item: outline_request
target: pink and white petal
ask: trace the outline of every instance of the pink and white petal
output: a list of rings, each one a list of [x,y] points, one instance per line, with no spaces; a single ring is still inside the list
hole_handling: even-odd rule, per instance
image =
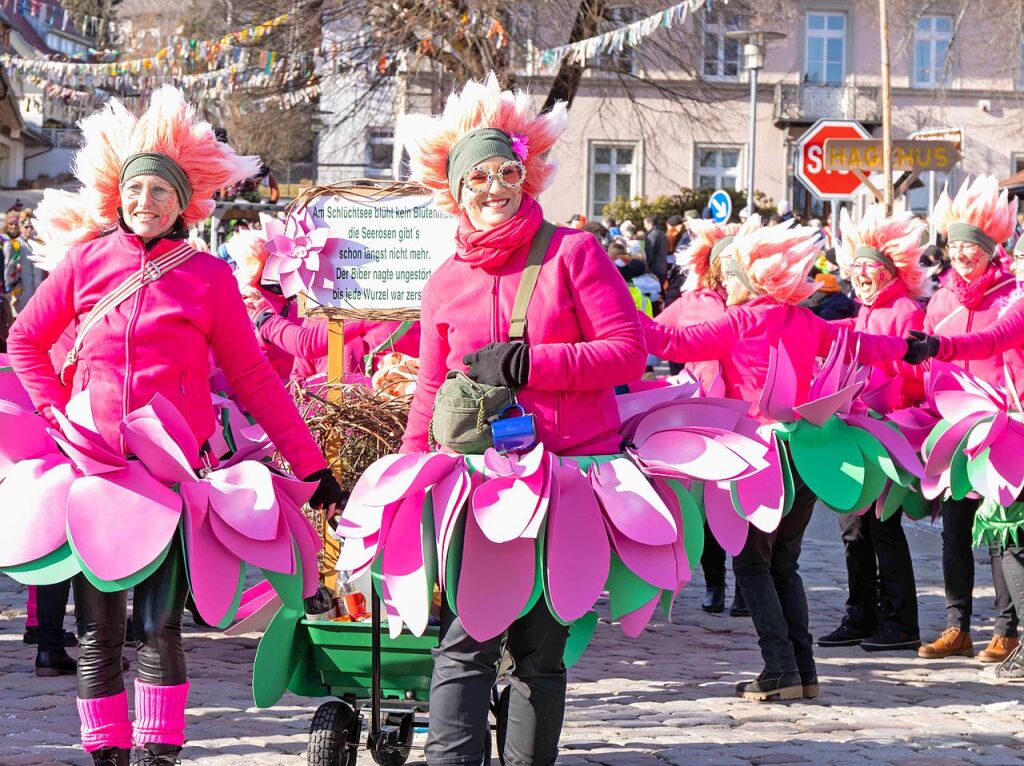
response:
[[[210,527],[215,537],[227,550],[246,563],[260,568],[285,574],[296,574],[297,564],[290,528],[280,514],[276,512],[277,531],[270,540],[256,540],[238,531],[229,524],[217,513],[213,504],[215,491],[211,490],[211,509],[209,515]]]
[[[759,412],[773,421],[784,422],[792,420],[793,408],[796,403],[797,382],[795,370],[784,344],[780,343],[769,350],[769,365],[765,383],[758,404]]]
[[[120,580],[138,572],[157,558],[171,541],[178,527],[182,511],[182,497],[151,477],[141,463],[132,460],[123,469],[100,475],[79,477],[72,485],[67,500],[67,533],[76,551],[89,570],[99,578],[108,581]]]
[[[619,531],[634,541],[649,545],[670,545],[678,533],[676,520],[649,481],[634,464],[623,458],[617,458],[610,461],[593,465],[589,473],[593,489],[606,516]]]
[[[312,596],[316,593],[319,582],[319,571],[318,554],[322,547],[322,540],[308,520],[297,507],[282,507],[283,517],[290,528],[292,537],[298,547],[301,571],[303,576],[303,597],[307,598]]]
[[[602,513],[587,477],[571,464],[556,468],[551,481],[556,490],[549,505],[545,540],[546,548],[544,559],[546,570],[548,594],[552,608],[560,619],[566,622],[573,622],[591,610],[603,590],[608,577],[611,549]]]
[[[502,634],[521,613],[533,592],[536,574],[536,540],[521,538],[505,543],[494,543],[487,538],[477,523],[474,514],[468,513],[466,517],[464,545],[456,601],[458,615],[468,634],[477,641],[485,641]],[[494,573],[501,572],[501,598],[495,598]]]
[[[252,461],[246,461],[230,467],[213,471],[207,475],[206,481],[211,487],[210,502],[212,511],[224,522],[245,537],[258,541],[268,541],[274,539],[281,531],[280,517],[281,511],[270,470],[263,464]]]
[[[0,567],[14,566],[36,560],[54,551],[67,542],[67,499],[77,475],[65,458],[55,453],[38,459],[27,459],[14,465],[0,484],[0,528],[4,529],[0,537]]]
[[[537,512],[547,505],[547,499],[542,496],[544,486],[535,486],[544,480],[545,476],[538,472],[527,479],[501,476],[484,480],[470,495],[470,507],[482,531],[492,542],[501,543],[521,537]]]
[[[883,422],[865,415],[851,415],[846,419],[849,424],[860,427],[875,437],[902,469],[909,472],[920,479],[924,474],[924,467],[915,451],[902,433],[891,428]]]
[[[735,482],[735,488],[739,503],[748,521],[760,530],[767,533],[775,532],[781,520],[785,502],[785,490],[784,475],[776,442],[773,436],[773,445],[768,468],[758,473]]]
[[[716,428],[728,433],[734,430],[737,422],[745,416],[745,412],[738,412],[738,406],[726,400],[701,398],[675,401],[659,408],[641,421],[634,436],[634,440],[638,445],[654,434],[665,431],[685,431],[695,428]]]
[[[637,445],[636,452],[645,460],[657,461],[675,468],[680,474],[696,480],[711,481],[731,480],[749,470],[750,464],[732,450],[708,435],[687,430],[669,431],[665,430],[655,434]]]
[[[363,569],[371,565],[378,552],[379,533],[363,538],[344,538],[336,567],[336,571],[353,571]]]
[[[400,500],[410,492],[428,487],[435,484],[457,467],[461,462],[461,457],[440,453],[406,453],[386,456],[370,465],[362,475],[353,491],[353,498],[357,495],[362,504],[381,507]]]
[[[671,544],[661,545],[645,545],[632,540],[621,533],[611,524],[606,522],[611,545],[626,567],[634,574],[646,582],[659,588],[667,590],[674,590],[678,584],[676,552],[674,548],[675,540]]]
[[[937,475],[949,469],[954,455],[965,437],[971,429],[977,425],[977,419],[967,419],[953,424],[937,439],[925,463],[925,470],[927,474]]]
[[[171,484],[197,481],[196,475],[185,454],[156,417],[141,416],[137,410],[122,422],[120,428],[127,450],[138,458],[155,478],[164,483]]]
[[[23,460],[36,459],[58,454],[57,446],[49,432],[46,421],[30,410],[26,410],[6,401],[0,401],[0,476],[13,465]]]
[[[745,544],[748,532],[749,523],[737,513],[732,502],[729,483],[715,483],[709,482],[704,485],[704,508],[710,530],[723,549],[734,556],[741,552]]]

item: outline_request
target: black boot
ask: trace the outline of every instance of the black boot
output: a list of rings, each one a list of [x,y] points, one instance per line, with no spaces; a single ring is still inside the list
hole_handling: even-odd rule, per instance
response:
[[[57,650],[38,650],[35,661],[35,674],[39,677],[52,677],[77,674],[77,661],[68,655],[65,650],[62,648]]]
[[[113,747],[107,747],[91,752],[94,766],[130,766],[130,750]]]
[[[149,743],[142,747],[136,749],[135,760],[135,766],[175,766],[182,762],[177,758],[183,749],[179,746]]]
[[[862,641],[871,637],[874,632],[874,627],[864,627],[853,623],[847,615],[837,629],[819,639],[817,645],[824,648],[853,646],[859,645]]]
[[[820,690],[818,678],[815,671],[800,671],[800,677],[804,699],[812,699],[817,697]]]
[[[29,645],[38,645],[38,626],[31,626],[25,628],[23,636],[23,643]],[[73,633],[65,631],[63,635],[63,646],[66,648],[75,648],[78,644],[77,636]]]
[[[702,604],[702,608],[705,612],[712,613],[720,613],[724,611],[725,605],[725,585],[708,585],[706,588],[706,594]]]
[[[736,685],[736,695],[741,698],[767,702],[783,700],[798,699],[804,696],[804,689],[800,675],[796,673],[770,673],[764,670],[754,681],[742,682]]]
[[[729,610],[730,616],[737,617],[750,617],[750,611],[747,606],[741,589],[737,582],[734,592],[734,598]]]

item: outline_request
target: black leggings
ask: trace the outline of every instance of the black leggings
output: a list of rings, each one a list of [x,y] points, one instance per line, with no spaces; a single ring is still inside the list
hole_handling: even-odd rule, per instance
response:
[[[181,545],[175,540],[165,560],[153,574],[134,588],[133,611],[133,624],[135,636],[141,643],[138,653],[137,676],[144,683],[163,686],[184,684],[187,680],[185,659],[181,639],[181,618],[188,589],[184,568],[184,555]],[[96,588],[81,573],[73,579],[74,596],[79,623],[78,696],[84,700],[121,694],[125,687],[122,673],[121,656],[125,638],[127,607],[127,591],[104,593]]]

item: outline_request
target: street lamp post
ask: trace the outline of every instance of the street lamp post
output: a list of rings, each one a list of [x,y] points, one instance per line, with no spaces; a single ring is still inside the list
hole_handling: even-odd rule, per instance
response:
[[[754,210],[754,180],[756,144],[757,96],[758,72],[764,65],[764,52],[768,42],[779,40],[785,37],[784,33],[758,30],[737,30],[726,33],[727,38],[743,41],[744,67],[749,73],[750,87],[750,113],[749,142],[747,160],[747,213],[752,214]]]

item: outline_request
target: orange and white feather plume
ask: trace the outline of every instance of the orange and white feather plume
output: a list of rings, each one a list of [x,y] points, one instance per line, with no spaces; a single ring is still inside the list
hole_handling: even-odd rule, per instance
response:
[[[549,113],[537,115],[535,104],[527,92],[519,90],[502,90],[495,75],[491,73],[484,82],[469,80],[460,91],[449,95],[442,115],[404,115],[399,124],[399,134],[410,156],[411,180],[432,190],[437,205],[446,211],[457,213],[460,207],[450,191],[446,169],[449,151],[462,137],[479,128],[489,127],[525,137],[528,151],[524,164],[527,172],[523,188],[525,194],[535,197],[551,183],[557,166],[546,157],[549,151],[566,127],[567,111],[565,104],[560,101]]]
[[[812,227],[794,226],[788,222],[774,225],[762,226],[760,217],[754,213],[740,228],[733,243],[727,249],[724,255],[736,260],[756,294],[771,297],[782,303],[796,304],[806,299],[818,289],[819,284],[807,280],[809,271],[819,253],[818,231]]]
[[[732,223],[717,223],[711,220],[701,219],[692,219],[686,223],[691,235],[690,243],[677,257],[678,264],[688,271],[684,286],[684,290],[694,290],[705,286],[704,281],[711,265],[710,258],[714,246],[725,237],[735,236],[741,225]]]
[[[980,229],[996,243],[1006,242],[1013,234],[1016,222],[1017,199],[1009,199],[1007,189],[1000,191],[996,177],[991,175],[981,175],[972,180],[966,179],[952,198],[945,187],[933,208],[932,219],[940,233],[946,236],[950,223],[967,223]]]
[[[83,143],[74,160],[74,172],[83,187],[75,192],[48,189],[36,210],[36,227],[42,248],[41,265],[52,270],[70,247],[92,239],[117,225],[120,201],[119,178],[123,162],[138,152],[165,153],[185,171],[194,192],[182,215],[186,227],[211,215],[215,206],[213,195],[218,189],[256,175],[260,168],[259,157],[238,155],[229,145],[218,141],[210,124],[201,118],[179,89],[166,84],[152,93],[148,107],[139,115],[134,114],[118,99],[110,99],[99,111],[80,121]]]
[[[924,237],[927,225],[908,210],[887,217],[884,205],[874,204],[869,206],[860,220],[854,223],[846,207],[841,210],[840,220],[841,242],[836,249],[837,263],[848,271],[853,265],[858,247],[875,248],[892,261],[896,269],[896,276],[902,281],[911,297],[922,297],[925,274],[920,264],[920,259],[927,245]]]

